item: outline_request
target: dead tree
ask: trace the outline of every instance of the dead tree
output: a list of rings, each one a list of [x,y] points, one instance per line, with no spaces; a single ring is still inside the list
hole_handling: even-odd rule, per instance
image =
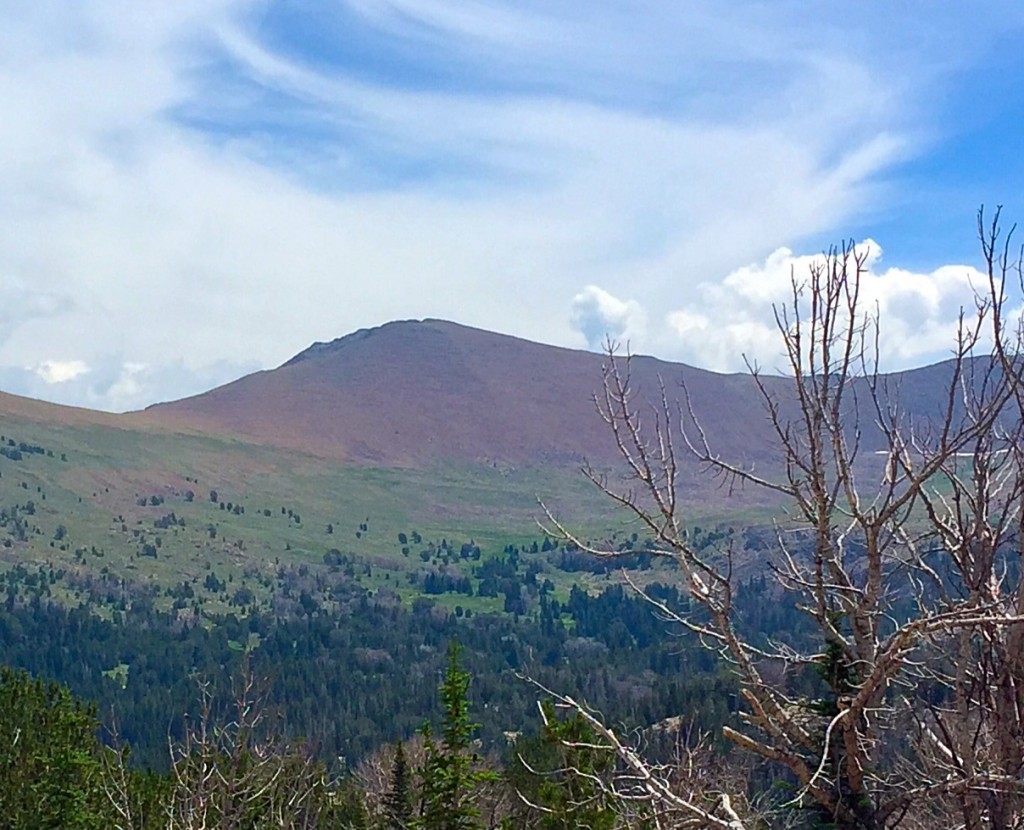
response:
[[[966,829],[1024,827],[1024,596],[1020,570],[1024,528],[1024,476],[1024,366],[1021,361],[1024,339],[1020,316],[1009,307],[1009,293],[1024,294],[1020,255],[1011,256],[1010,234],[1001,237],[998,209],[989,223],[979,211],[978,227],[987,275],[985,302],[990,311],[992,353],[985,364],[996,381],[988,388],[976,384],[965,405],[971,419],[977,420],[996,397],[1003,406],[991,427],[975,436],[970,451],[943,462],[944,491],[924,494],[928,517],[953,576],[950,587],[956,590],[959,605],[977,615],[977,621],[950,629],[934,639],[931,660],[922,666],[921,680],[945,691],[939,703],[914,713],[921,759],[920,781]],[[940,583],[930,573],[933,587]]]
[[[583,471],[598,488],[641,523],[656,543],[653,552],[677,564],[694,613],[681,613],[655,601],[661,614],[690,630],[731,665],[742,690],[742,728],[725,727],[724,734],[737,748],[785,770],[797,789],[785,808],[808,808],[839,829],[874,830],[902,827],[1024,828],[1024,611],[1019,560],[1023,540],[1024,376],[1021,328],[1009,321],[1008,285],[1022,272],[999,233],[998,214],[990,225],[979,224],[990,281],[960,316],[939,410],[922,417],[907,410],[897,382],[878,372],[879,317],[861,299],[866,257],[852,242],[828,252],[804,274],[793,274],[791,301],[773,309],[787,363],[785,391],[754,364],[748,368],[768,423],[777,463],[765,472],[733,462],[717,453],[685,388],[678,405],[663,386],[653,406],[632,386],[629,357],[618,358],[610,346],[598,406],[629,472],[624,485],[589,467]],[[698,550],[686,533],[687,515],[678,487],[683,452],[729,488],[761,488],[777,495],[781,509],[770,568],[785,598],[806,615],[812,633],[801,648],[754,639],[743,632],[736,616],[738,549]],[[656,783],[647,783],[646,798],[690,827],[754,827],[741,816],[723,814],[721,798],[676,804]],[[804,701],[788,690],[784,677],[808,669],[819,673],[826,687],[820,700]],[[635,778],[652,769],[630,748],[601,732]],[[597,556],[617,555],[578,537],[549,514],[554,531]]]
[[[306,747],[287,745],[276,730],[268,727],[266,720],[271,717],[264,691],[246,663],[234,684],[231,719],[219,726],[213,716],[211,691],[207,686],[201,687],[200,714],[187,729],[185,739],[171,748],[173,791],[167,810],[167,830],[179,828],[315,828],[329,807],[329,790],[325,769]]]
[[[116,827],[126,830],[159,825],[169,830],[298,830],[318,828],[331,814],[333,793],[324,767],[305,746],[288,744],[268,721],[272,719],[263,688],[246,661],[233,684],[233,695],[226,723],[216,716],[213,690],[209,683],[200,683],[198,714],[187,723],[183,740],[170,742],[170,779],[167,793],[161,796],[159,821],[144,818],[134,800],[125,751],[112,752],[108,759],[107,792],[117,816]]]

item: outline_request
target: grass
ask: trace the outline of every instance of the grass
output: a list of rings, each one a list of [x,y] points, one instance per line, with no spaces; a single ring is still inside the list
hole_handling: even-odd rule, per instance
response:
[[[501,554],[508,544],[525,548],[544,538],[538,524],[541,497],[564,521],[589,539],[608,539],[635,530],[578,471],[562,468],[504,469],[457,464],[429,470],[349,466],[299,453],[224,438],[92,425],[41,424],[0,415],[0,431],[9,450],[24,444],[44,448],[42,453],[22,452],[21,461],[0,456],[0,509],[21,515],[28,533],[22,542],[0,527],[0,565],[65,569],[80,582],[90,575],[154,586],[158,603],[170,608],[175,599],[167,591],[186,582],[206,611],[233,610],[232,600],[240,589],[252,592],[255,602],[265,602],[281,568],[323,570],[325,553],[335,549],[351,564],[350,577],[370,590],[391,589],[407,600],[420,593],[408,576],[425,568],[419,551],[439,548],[444,539],[457,551],[465,541],[480,546],[483,558]],[[479,611],[501,607],[499,599],[445,595],[433,599]],[[546,573],[561,594],[583,574]],[[694,517],[712,523],[723,513],[720,505],[706,505]],[[404,555],[398,534],[421,537]],[[456,558],[450,565],[468,574],[473,563]],[[74,601],[74,587],[63,586],[62,599]],[[165,527],[155,525],[172,514],[174,522]],[[215,577],[216,588],[205,585],[209,576]]]

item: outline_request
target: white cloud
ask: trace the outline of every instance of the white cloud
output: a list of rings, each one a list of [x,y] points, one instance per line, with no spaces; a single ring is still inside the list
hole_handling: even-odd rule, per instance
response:
[[[670,312],[665,319],[675,343],[667,347],[683,360],[721,371],[739,371],[745,369],[745,359],[770,369],[785,368],[782,341],[771,314],[772,306],[782,309],[793,305],[793,280],[805,286],[812,266],[823,261],[822,255],[797,255],[783,247],[770,254],[763,262],[737,268],[718,282],[702,283],[688,296],[686,304]],[[984,276],[970,265],[948,265],[923,274],[896,267],[882,268],[882,248],[870,238],[854,248],[863,261],[859,303],[861,313],[879,313],[879,347],[884,370],[897,370],[949,357],[955,342],[960,308],[974,310],[974,288],[984,288]],[[801,313],[806,317],[807,292],[800,297]]]
[[[157,401],[176,399],[225,383],[261,367],[253,362],[239,363],[217,361],[195,368],[189,368],[181,360],[173,359],[157,365],[149,365],[111,354],[89,365],[82,361],[48,361],[30,368],[0,366],[0,389],[29,397],[53,400],[70,405],[119,411],[137,410]]]
[[[292,6],[250,0],[98,3],[45,0],[13,8],[0,33],[0,379],[10,390],[115,410],[192,392],[227,379],[221,369],[277,365],[310,343],[395,318],[441,317],[562,345],[592,344],[606,332],[635,340],[634,347],[733,366],[736,349],[761,342],[764,308],[753,311],[758,288],[741,280],[721,296],[700,281],[777,247],[841,228],[885,196],[883,173],[918,149],[910,125],[920,109],[908,88],[930,64],[895,48],[900,38],[874,32],[894,48],[864,49],[864,37],[836,37],[831,11],[813,19],[786,10],[766,16],[709,3],[624,13],[613,3],[594,3],[584,18],[573,3],[414,4],[405,0],[360,0],[355,5],[384,53],[408,59],[412,68],[401,79],[382,77],[382,64],[350,67],[345,30],[334,30],[342,4],[301,4],[325,42],[335,37],[337,52],[325,61],[267,34],[266,18]],[[890,303],[908,314],[912,301],[944,321],[952,288],[932,274],[937,299],[913,283]],[[55,384],[20,367],[40,367],[55,354],[73,356],[91,370]],[[682,295],[672,326],[643,314]],[[732,290],[748,292],[744,313],[729,311]],[[706,303],[723,301],[723,320]]]
[[[599,287],[590,285],[573,298],[571,318],[573,327],[583,335],[590,349],[599,349],[608,339],[620,343],[628,343],[634,340],[641,340],[645,334],[646,315],[638,303],[632,300],[622,301]]]
[[[45,360],[34,368],[35,374],[48,384],[58,384],[70,381],[88,372],[89,368],[85,362],[80,360],[61,361],[55,360]]]

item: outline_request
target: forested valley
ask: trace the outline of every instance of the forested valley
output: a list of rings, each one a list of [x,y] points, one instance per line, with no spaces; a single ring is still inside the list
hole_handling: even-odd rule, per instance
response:
[[[225,616],[206,625],[183,626],[177,616],[141,601],[105,620],[87,608],[69,609],[30,589],[45,583],[46,575],[10,593],[0,613],[0,661],[8,666],[0,683],[0,739],[8,749],[0,765],[0,809],[19,827],[30,827],[44,801],[47,826],[193,827],[195,818],[169,819],[181,806],[181,776],[198,775],[192,764],[224,762],[238,779],[207,792],[220,827],[578,826],[581,815],[610,828],[616,814],[613,800],[565,775],[562,738],[594,739],[585,722],[553,708],[544,688],[566,691],[639,735],[666,760],[696,735],[715,735],[737,707],[737,685],[708,652],[657,617],[647,603],[615,585],[594,596],[576,588],[563,604],[542,594],[535,619],[518,619],[505,612],[459,616],[426,600],[409,609],[354,589],[339,614],[313,609],[291,618]],[[435,778],[450,774],[430,766],[449,762],[464,755],[464,778],[446,798],[466,814],[453,825],[431,816],[425,805]],[[798,622],[781,618],[762,577],[747,586],[750,619],[782,630]],[[676,588],[652,582],[648,594],[678,610],[682,601]],[[266,783],[261,777],[278,776],[276,785],[243,809],[241,802]],[[285,825],[276,811],[299,791],[305,792]],[[609,756],[583,751],[584,762],[607,772]],[[388,813],[387,798],[404,787],[399,818]],[[459,716],[465,735],[448,746],[448,731]],[[449,687],[454,678],[463,684],[454,699]],[[427,724],[433,721],[443,730],[434,738]],[[60,687],[30,677],[59,679]],[[242,724],[258,708],[258,722]],[[708,745],[709,759],[724,747]]]

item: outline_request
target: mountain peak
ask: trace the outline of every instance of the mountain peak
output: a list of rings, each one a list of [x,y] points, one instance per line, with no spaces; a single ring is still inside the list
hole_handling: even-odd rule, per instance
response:
[[[396,321],[312,345],[275,370],[259,372],[198,396],[149,408],[141,415],[149,422],[181,428],[207,430],[346,461],[391,466],[427,467],[439,463],[496,463],[518,465],[577,465],[585,458],[599,466],[618,462],[618,453],[607,426],[595,410],[595,393],[601,392],[603,355],[545,345],[437,319]],[[748,375],[722,375],[645,356],[630,363],[630,388],[636,403],[681,397],[683,384],[713,446],[738,463],[762,465],[772,443],[757,388]],[[912,411],[933,412],[948,369],[937,367],[905,374],[904,392],[913,400]],[[790,399],[789,380],[764,376],[760,379],[782,400]]]
[[[584,456],[606,458],[613,446],[593,408],[593,394],[601,384],[601,355],[545,345],[448,321],[429,319],[396,321],[311,345],[275,370],[256,373],[202,395],[152,407],[145,412],[153,420],[231,432],[263,442],[339,456],[347,460],[418,466],[438,461],[475,461],[523,463],[579,462]],[[681,368],[651,360],[668,374],[673,376]]]
[[[349,346],[372,337],[384,331],[400,327],[422,325],[426,320],[412,320],[392,321],[375,327],[363,328],[329,341],[317,341],[282,364],[281,368],[289,367],[310,359],[334,354]]]

